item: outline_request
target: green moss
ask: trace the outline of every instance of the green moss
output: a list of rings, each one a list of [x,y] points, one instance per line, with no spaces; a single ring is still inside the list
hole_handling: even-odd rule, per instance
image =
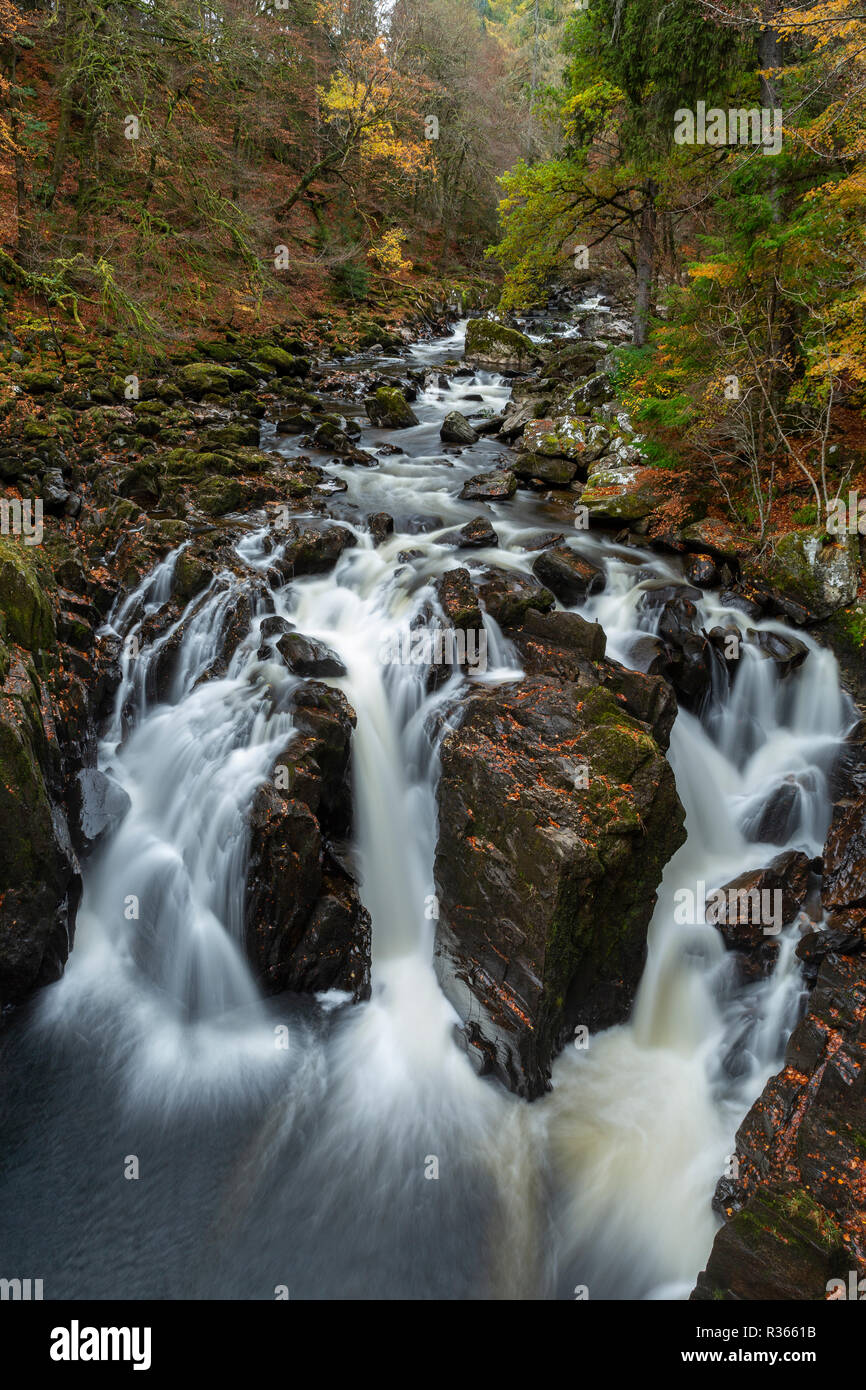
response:
[[[207,515],[216,516],[224,515],[236,509],[243,500],[243,489],[235,480],[223,478],[212,478],[197,490],[195,501],[198,507]]]
[[[55,640],[54,618],[51,604],[44,590],[37,560],[31,554],[32,549],[25,546],[22,539],[0,538],[0,614],[3,636],[33,652],[41,652],[53,647]]]
[[[501,358],[513,358],[531,360],[535,355],[535,349],[531,340],[523,334],[502,324],[486,319],[472,319],[466,324],[465,353],[467,357],[476,356],[493,360]]]

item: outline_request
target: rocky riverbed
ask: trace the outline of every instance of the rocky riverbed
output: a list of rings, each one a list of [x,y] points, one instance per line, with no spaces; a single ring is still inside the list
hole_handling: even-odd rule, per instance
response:
[[[438,828],[431,882],[411,890],[430,924],[437,978],[454,1011],[448,1026],[476,1071],[530,1101],[549,1090],[555,1059],[581,1026],[594,1035],[628,1020],[647,959],[647,935],[665,868],[686,840],[686,815],[667,753],[677,709],[703,720],[759,667],[770,672],[782,706],[819,645],[833,645],[853,698],[861,698],[858,542],[797,533],[768,557],[714,514],[708,483],[650,467],[611,380],[625,309],[599,285],[552,305],[543,320],[507,326],[479,316],[455,332],[443,317],[347,356],[319,355],[312,341],[240,338],[188,352],[135,386],[82,360],[66,372],[22,372],[22,391],[0,451],[7,498],[42,501],[43,543],[0,536],[0,995],[10,1025],[38,989],[59,979],[73,945],[83,877],[129,821],[131,798],[105,760],[104,743],[126,747],[145,714],[244,675],[267,746],[248,803],[235,941],[263,994],[336,992],[363,1005],[375,984],[377,912],[364,871],[366,741],[376,718],[351,703],[359,684],[346,617],[322,618],[333,576],[353,594],[397,593],[409,628],[484,640],[488,672],[416,662],[414,695],[431,753]],[[861,1063],[866,929],[862,825],[866,779],[861,728],[851,728],[840,754],[828,732],[823,760],[836,808],[823,851],[804,830],[818,794],[808,777],[784,776],[743,807],[740,831],[769,852],[736,886],[780,891],[808,993],[780,1073],[769,1080],[736,1135],[736,1176],[722,1178],[714,1203],[723,1223],[694,1297],[820,1298],[838,1271],[865,1265]],[[729,917],[715,931],[741,990],[761,990],[779,967],[780,943]],[[602,617],[622,574],[633,638],[621,661],[609,648]],[[142,962],[159,949],[159,909],[139,948]],[[855,722],[853,705],[843,706],[836,744]],[[205,987],[200,979],[183,1003],[195,1015]]]

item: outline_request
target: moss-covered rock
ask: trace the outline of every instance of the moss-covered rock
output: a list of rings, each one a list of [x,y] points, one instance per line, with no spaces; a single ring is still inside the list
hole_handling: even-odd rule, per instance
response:
[[[309,359],[305,357],[296,357],[284,349],[276,345],[268,343],[256,347],[252,355],[256,363],[262,363],[276,375],[282,377],[302,377],[308,374],[311,364]]]
[[[236,480],[225,478],[211,478],[197,489],[195,497],[196,504],[201,511],[210,516],[221,516],[237,509],[243,500],[244,490]]]
[[[669,495],[669,485],[663,472],[647,468],[624,467],[593,471],[581,496],[581,504],[586,506],[590,517],[601,522],[634,524],[647,518],[653,512],[664,505]]]
[[[835,611],[852,603],[856,597],[860,579],[858,537],[854,535],[829,536],[819,529],[790,532],[776,539],[772,549],[757,568],[758,575],[766,580],[774,590],[802,605],[816,618],[825,618]]]
[[[3,636],[35,653],[49,650],[55,643],[55,628],[52,607],[41,581],[36,565],[22,539],[0,538],[0,622]]]
[[[23,389],[29,394],[35,396],[58,393],[63,390],[63,382],[55,372],[40,370],[29,370],[20,373],[19,381]]]
[[[188,363],[180,369],[177,375],[177,383],[184,395],[199,399],[206,395],[223,396],[254,387],[255,381],[249,374],[241,369],[211,362]]]
[[[402,429],[416,425],[420,422],[403,395],[397,388],[380,387],[373,396],[365,400],[365,407],[368,417],[373,424],[383,428]]]
[[[664,865],[685,838],[684,815],[660,742],[670,724],[661,719],[659,729],[630,715],[623,690],[605,689],[604,634],[575,614],[530,612],[533,629],[524,651],[543,673],[506,686],[473,689],[463,704],[459,727],[443,739],[438,797],[440,834],[435,867],[439,912],[435,960],[442,985],[461,1017],[469,1053],[481,1071],[494,1073],[512,1089],[531,1098],[546,1089],[553,1057],[577,1023],[599,1030],[625,1017],[643,966],[647,928]],[[662,687],[662,682],[636,674],[638,684]],[[552,682],[550,670],[566,674]]]
[[[39,756],[47,747],[39,707],[39,684],[34,669],[17,660],[0,662],[5,677],[0,699],[0,1005],[19,1002],[36,986],[58,978],[68,953],[77,902],[77,865],[69,843],[62,812],[50,801]]]
[[[537,350],[530,339],[518,331],[489,319],[471,319],[467,322],[464,353],[466,361],[472,365],[497,367],[518,371],[528,371],[538,360]]]

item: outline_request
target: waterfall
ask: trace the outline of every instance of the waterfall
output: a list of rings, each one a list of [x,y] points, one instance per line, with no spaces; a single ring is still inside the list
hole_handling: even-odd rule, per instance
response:
[[[494,373],[438,380],[435,368],[462,349],[462,324],[449,338],[411,349],[414,364],[434,369],[414,408],[420,423],[398,435],[404,453],[380,451],[386,433],[368,428],[361,443],[379,456],[375,470],[333,461],[326,472],[346,486],[329,509],[356,537],[330,574],[268,584],[283,540],[260,524],[238,539],[232,564],[174,620],[163,623],[179,552],[174,552],[117,605],[107,629],[121,645],[121,680],[99,751],[99,767],[130,798],[126,816],[86,862],[77,941],[63,980],[45,990],[4,1042],[9,1068],[22,1079],[2,1108],[14,1155],[0,1186],[11,1221],[5,1244],[13,1256],[27,1243],[54,1270],[51,1296],[140,1297],[272,1297],[274,1284],[290,1285],[293,1297],[568,1297],[582,1284],[597,1298],[685,1297],[707,1256],[718,1223],[709,1203],[741,1118],[779,1061],[802,999],[793,931],[785,932],[770,977],[743,986],[714,926],[676,924],[673,897],[685,885],[719,886],[785,848],[748,839],[748,826],[778,786],[797,787],[787,846],[818,855],[829,819],[828,768],[853,716],[832,656],[803,635],[809,659],[784,680],[746,644],[733,690],[719,689],[702,717],[680,710],[669,751],[689,837],[667,866],[650,929],[648,960],[631,1019],[557,1059],[551,1094],[529,1107],[476,1075],[453,1039],[457,1018],[433,976],[437,749],[466,681],[518,680],[520,662],[492,619],[486,619],[489,667],[473,676],[457,673],[428,694],[421,666],[381,660],[387,642],[437,617],[436,579],[456,563],[531,572],[533,533],[552,527],[543,503],[528,493],[486,508],[500,547],[456,554],[447,534],[480,511],[458,497],[465,479],[494,465],[503,447],[487,437],[466,453],[443,452],[438,427],[450,409],[466,409],[467,384],[492,412],[508,400],[509,383]],[[291,694],[298,680],[261,647],[264,616],[279,615],[337,652],[347,674],[330,678],[358,715],[353,741],[354,855],[373,930],[371,999],[357,1006],[338,996],[262,998],[242,949],[249,807],[293,733]],[[580,610],[603,625],[612,657],[633,666],[654,620],[640,605],[648,583],[682,582],[673,562],[574,531],[568,542],[606,569],[607,587]],[[697,600],[701,623],[788,633],[782,623],[750,623],[709,593]],[[148,1179],[131,1205],[115,1180],[125,1153],[140,1154]],[[395,518],[395,533],[375,548],[362,516],[384,509]],[[246,627],[225,664],[219,661],[227,621],[247,601]],[[289,1028],[288,1050],[274,1048],[275,1024]],[[85,1196],[73,1169],[101,1179]],[[140,1255],[131,1271],[123,1253],[133,1240]],[[48,1196],[52,1222],[35,1215]],[[300,446],[280,438],[289,458]]]

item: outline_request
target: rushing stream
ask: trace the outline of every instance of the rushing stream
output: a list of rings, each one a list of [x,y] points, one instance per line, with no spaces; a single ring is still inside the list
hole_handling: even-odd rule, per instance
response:
[[[557,1059],[551,1093],[530,1106],[477,1076],[453,1039],[455,1017],[432,973],[436,756],[435,735],[455,710],[461,675],[427,695],[421,666],[382,663],[382,648],[436,598],[430,583],[455,563],[531,569],[533,536],[564,524],[539,498],[523,492],[501,505],[459,501],[462,483],[493,465],[504,446],[486,438],[456,457],[443,454],[438,427],[449,410],[502,409],[510,390],[504,378],[482,372],[426,387],[413,407],[421,423],[397,436],[405,453],[382,452],[378,468],[327,466],[349,489],[330,498],[330,513],[358,535],[331,574],[300,579],[272,593],[273,610],[338,652],[348,674],[334,681],[357,713],[353,758],[357,866],[373,926],[373,998],[353,1006],[342,995],[261,997],[242,953],[247,808],[292,732],[287,695],[296,678],[261,650],[262,607],[223,674],[207,679],[226,606],[279,556],[280,531],[252,525],[238,545],[239,572],[218,576],[186,627],[168,701],[153,703],[147,669],[171,631],[136,654],[135,634],[169,599],[175,552],[110,617],[124,644],[123,679],[99,763],[131,799],[125,818],[87,860],[76,944],[64,977],[13,1018],[0,1050],[2,1268],[44,1280],[46,1297],[272,1298],[280,1285],[294,1298],[571,1298],[585,1284],[591,1298],[685,1298],[706,1260],[717,1224],[709,1203],[742,1117],[779,1061],[802,1000],[794,929],[786,929],[772,976],[739,986],[716,928],[677,923],[673,893],[703,880],[709,890],[779,854],[781,846],[749,842],[741,829],[786,778],[799,789],[788,845],[819,855],[829,819],[827,772],[852,716],[832,655],[811,643],[808,661],[784,681],[746,645],[738,679],[702,720],[680,711],[670,750],[689,837],[667,867],[650,931],[649,958],[630,1022]],[[637,608],[648,581],[681,581],[675,562],[573,530],[570,542],[606,568],[607,587],[582,610],[605,627],[609,655],[630,666],[653,620]],[[440,538],[479,513],[493,521],[500,548],[457,553]],[[472,678],[492,682],[519,678],[517,655],[489,618],[487,671]],[[700,602],[702,624],[787,630],[780,623],[751,623],[707,593]],[[461,327],[451,337],[411,349],[412,365],[435,367],[462,352]],[[375,548],[362,518],[379,510],[395,517],[395,534]],[[367,426],[359,443],[375,453],[390,435]],[[124,1177],[134,1155],[139,1178]]]

